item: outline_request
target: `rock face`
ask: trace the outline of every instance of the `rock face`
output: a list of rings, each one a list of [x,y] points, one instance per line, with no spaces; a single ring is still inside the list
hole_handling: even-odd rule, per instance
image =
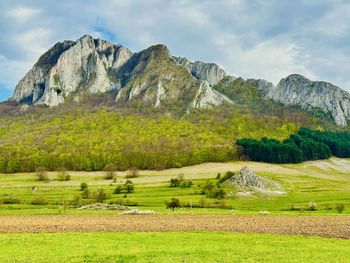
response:
[[[51,107],[63,103],[67,95],[80,90],[88,91],[92,93],[104,92],[120,88],[120,83],[112,78],[112,72],[118,69],[129,59],[132,54],[129,50],[121,46],[114,45],[106,41],[99,39],[94,39],[90,36],[85,35],[77,41],[67,41],[57,44],[50,50],[44,54],[24,78],[19,83],[16,87],[13,98],[17,101],[24,101],[30,104],[44,104]]]
[[[343,90],[327,82],[312,81],[300,75],[295,74],[281,80],[277,86],[265,80],[249,79],[239,85],[238,90],[233,90],[230,94],[229,85],[237,80],[235,77],[227,75],[224,70],[214,63],[192,62],[185,58],[172,56],[165,45],[156,45],[135,53],[120,45],[115,45],[107,41],[86,35],[75,41],[66,41],[58,43],[42,56],[33,67],[17,85],[11,100],[24,104],[41,104],[51,107],[64,103],[70,95],[74,95],[74,101],[79,101],[79,94],[87,92],[92,94],[109,92],[115,96],[116,105],[121,106],[127,105],[160,108],[158,107],[179,108],[188,111],[192,108],[205,108],[219,105],[225,103],[232,103],[233,97],[240,99],[255,92],[248,92],[247,87],[261,91],[257,96],[271,99],[284,105],[293,106],[298,106],[308,111],[320,110],[331,115],[337,125],[346,126],[350,116],[350,94]],[[231,100],[223,94],[230,96]]]
[[[257,175],[253,172],[248,169],[248,167],[244,166],[238,173],[238,174],[229,179],[227,183],[235,186],[241,188],[251,188],[253,187],[261,189],[266,190],[268,189],[268,185],[266,181],[261,177]]]
[[[194,63],[182,57],[174,57],[175,61],[180,65],[186,68],[196,79],[201,80],[206,80],[211,86],[216,84],[220,81],[226,76],[226,72],[217,65],[213,63],[206,63],[199,61],[194,62]]]
[[[348,121],[350,118],[350,95],[349,93],[330,83],[319,81],[312,81],[298,74],[294,74],[282,79],[276,87],[271,83],[265,80],[258,80],[252,79],[246,80],[251,84],[263,92],[269,98],[284,105],[298,106],[306,110],[310,111],[319,109],[326,113],[329,113],[332,117],[337,125],[346,126]]]
[[[116,103],[121,105],[128,104],[155,107],[168,106],[186,108],[202,108],[214,106],[230,101],[227,97],[213,90],[209,85],[215,83],[226,73],[214,64],[206,64],[201,62],[191,63],[192,67],[197,77],[192,76],[185,65],[179,66],[165,45],[156,45],[137,53],[133,53],[126,48],[100,39],[95,39],[85,34],[83,37],[76,41],[67,41],[57,44],[42,56],[33,67],[17,85],[12,100],[29,104],[42,104],[52,107],[63,103],[70,94],[76,94],[81,92],[98,93],[103,93],[116,90],[117,95],[115,99]]]

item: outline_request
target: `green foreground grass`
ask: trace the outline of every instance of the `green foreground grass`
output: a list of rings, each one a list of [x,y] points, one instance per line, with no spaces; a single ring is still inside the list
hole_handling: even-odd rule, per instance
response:
[[[53,233],[42,233],[38,234],[0,234],[0,262],[52,262],[136,262],[350,262],[350,240],[342,240],[313,237],[291,236],[260,234],[221,233]]]

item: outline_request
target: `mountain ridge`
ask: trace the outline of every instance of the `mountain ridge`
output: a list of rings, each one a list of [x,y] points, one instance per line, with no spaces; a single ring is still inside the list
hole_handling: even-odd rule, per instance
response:
[[[155,45],[135,53],[124,47],[101,39],[95,39],[87,34],[76,41],[64,41],[56,44],[38,59],[33,67],[18,83],[11,99],[23,104],[45,105],[51,107],[64,103],[67,97],[74,96],[79,102],[79,93],[86,92],[94,94],[99,93],[113,92],[116,104],[120,106],[126,105],[158,108],[160,107],[167,108],[176,107],[181,108],[183,112],[188,112],[194,108],[210,108],[226,103],[230,104],[234,103],[227,95],[215,88],[217,85],[233,83],[237,77],[229,75],[215,63],[207,63],[199,61],[192,62],[183,57],[174,57],[166,46],[161,44]],[[312,81],[300,75],[292,74],[282,79],[276,86],[264,79],[247,79],[246,82],[260,91],[262,96],[287,106],[297,106],[307,111],[320,110],[331,115],[335,123],[340,126],[346,126],[350,118],[350,94],[344,90],[328,82]]]

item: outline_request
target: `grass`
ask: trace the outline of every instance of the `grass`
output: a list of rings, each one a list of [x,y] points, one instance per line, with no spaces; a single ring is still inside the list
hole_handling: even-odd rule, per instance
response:
[[[116,185],[124,183],[126,172],[118,172],[116,184],[111,180],[104,180],[102,172],[71,172],[71,181],[52,181],[48,183],[36,181],[35,174],[12,174],[0,175],[0,200],[11,197],[21,200],[20,204],[0,204],[0,214],[57,214],[61,213],[76,214],[93,214],[97,213],[108,214],[117,213],[112,211],[77,211],[71,201],[77,196],[81,195],[80,182],[87,182],[91,192],[102,187],[109,196],[105,203],[116,202],[139,206],[142,209],[151,209],[163,213],[173,213],[165,209],[164,202],[174,197],[196,205],[203,197],[209,204],[221,206],[221,200],[210,198],[200,195],[201,187],[207,179],[214,181],[217,173],[229,170],[236,171],[246,165],[258,174],[281,184],[287,194],[283,196],[266,196],[262,198],[252,197],[229,197],[224,200],[225,205],[224,209],[216,208],[194,208],[190,209],[184,208],[175,210],[175,213],[208,214],[230,214],[235,213],[244,214],[257,213],[263,210],[267,210],[272,214],[336,214],[335,207],[336,203],[343,203],[345,207],[344,214],[350,214],[350,160],[334,158],[330,160],[311,162],[294,165],[278,165],[249,162],[213,163],[160,171],[141,171],[139,177],[131,179],[135,184],[135,191],[131,193],[112,194]],[[169,187],[169,179],[176,177],[179,173],[183,173],[185,178],[193,181],[193,187],[187,188]],[[45,205],[31,205],[32,200],[41,195],[49,203]],[[317,211],[306,211],[309,201],[315,201],[318,207]],[[57,172],[50,172],[49,177],[53,180],[56,176]]]
[[[350,255],[350,240],[342,240],[314,237],[290,236],[262,234],[218,233],[212,233],[59,233],[21,234],[0,234],[0,262],[12,262],[53,262],[134,262],[169,262],[169,258],[173,262],[348,262]]]

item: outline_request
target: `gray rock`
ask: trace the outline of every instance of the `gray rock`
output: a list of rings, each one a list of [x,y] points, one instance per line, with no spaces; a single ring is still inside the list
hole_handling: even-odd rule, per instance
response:
[[[180,65],[186,68],[196,79],[200,80],[207,81],[211,86],[216,84],[226,76],[226,72],[217,65],[214,63],[206,63],[199,61],[195,61],[194,63],[183,57],[174,57],[174,60]]]
[[[319,109],[326,113],[329,113],[332,117],[337,125],[346,126],[348,121],[350,118],[350,94],[338,87],[330,83],[319,81],[312,81],[298,74],[293,74],[283,79],[275,86],[271,83],[265,80],[259,79],[248,79],[247,82],[253,85],[260,90],[269,98],[284,105],[294,106],[298,106],[305,110],[311,111],[317,109]]]
[[[251,188],[253,187],[265,190],[269,189],[268,188],[268,184],[265,179],[257,175],[253,172],[248,169],[248,167],[244,166],[237,174],[232,177],[227,181],[224,183],[227,184],[232,185],[239,188]]]
[[[47,105],[51,107],[63,103],[68,95],[81,89],[93,93],[104,92],[120,88],[120,83],[114,77],[113,72],[119,68],[129,59],[132,54],[129,50],[121,46],[115,45],[107,41],[99,39],[93,39],[91,36],[85,35],[77,41],[67,41],[57,44],[40,58],[34,66],[18,84],[15,89],[13,99],[17,101],[26,101],[27,103]]]
[[[204,108],[218,105],[224,102],[231,102],[228,98],[211,88],[209,83],[213,84],[225,76],[225,72],[216,65],[200,62],[190,63],[197,78],[193,77],[184,66],[178,67],[166,45],[156,45],[137,53],[133,53],[128,49],[101,39],[95,39],[87,35],[85,35],[76,41],[67,41],[57,44],[42,56],[34,66],[17,85],[12,99],[18,102],[30,104],[42,104],[51,107],[64,103],[69,94],[74,94],[73,101],[78,101],[80,92],[97,93],[103,93],[113,90],[117,90],[116,103],[121,105],[137,100],[144,106],[159,107],[166,104],[171,105],[188,103],[187,108]]]

